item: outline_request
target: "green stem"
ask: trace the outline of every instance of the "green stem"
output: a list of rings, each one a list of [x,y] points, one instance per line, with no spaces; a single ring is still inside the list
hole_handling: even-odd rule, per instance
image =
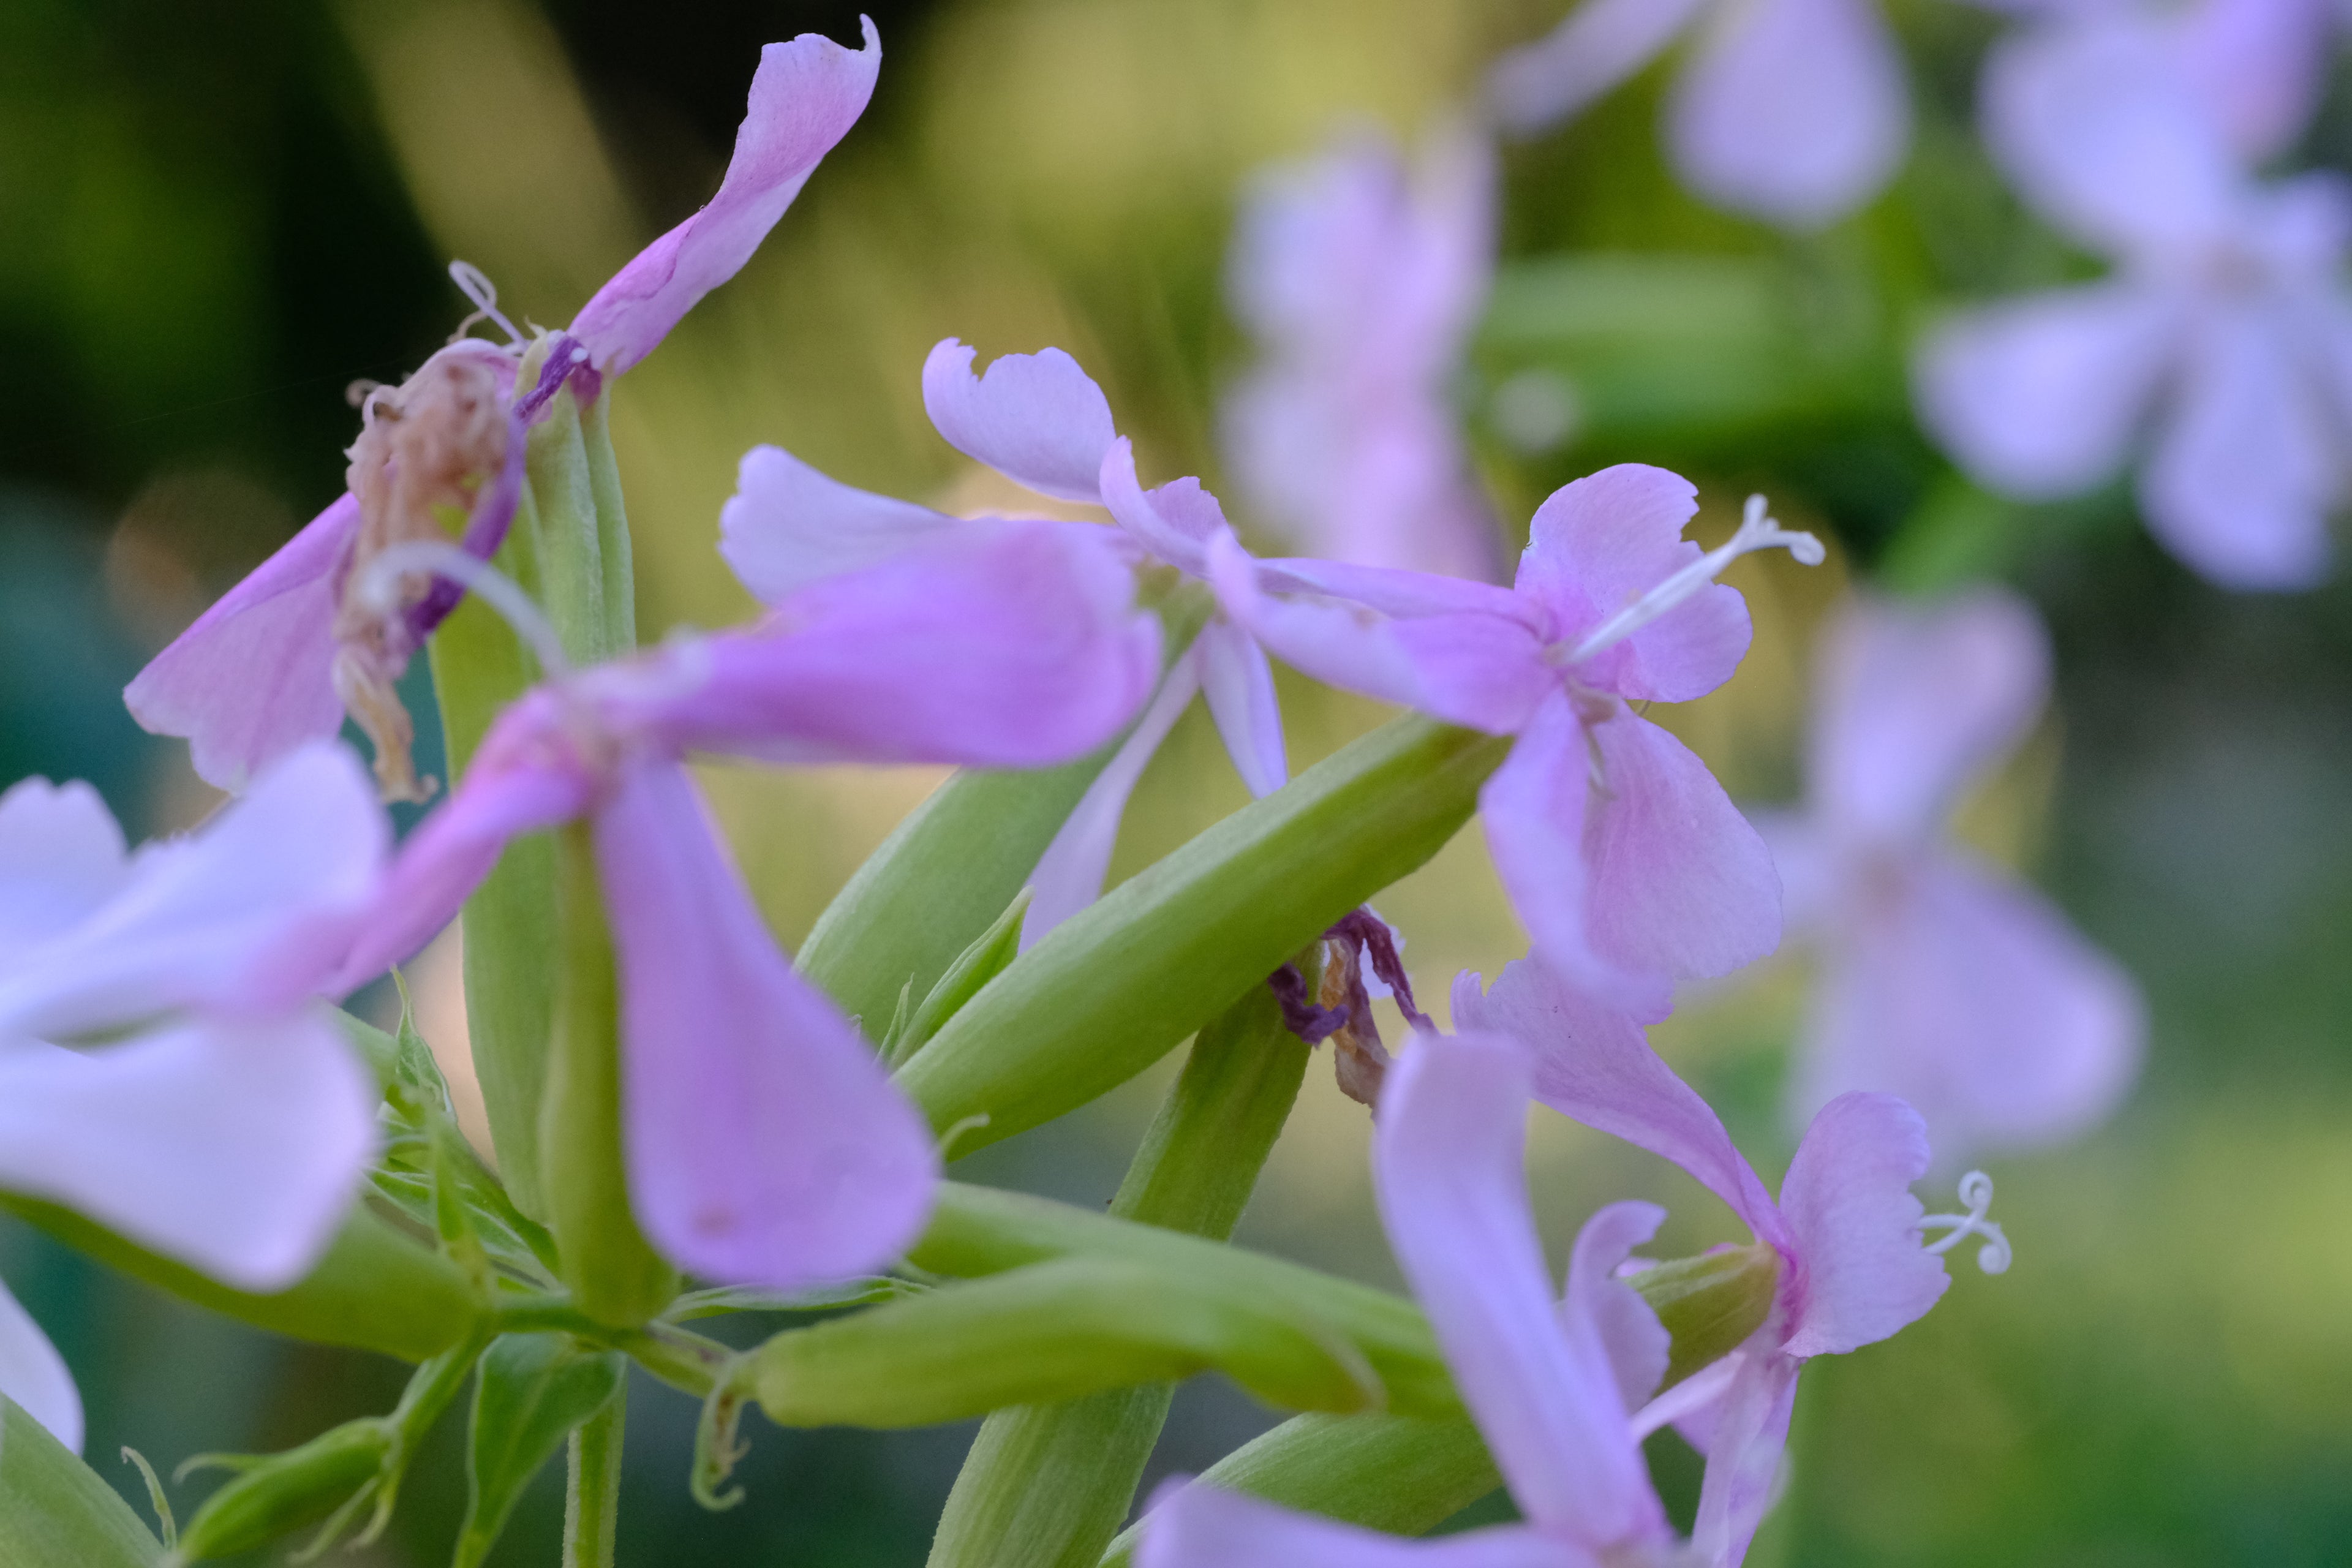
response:
[[[597,1414],[572,1432],[568,1441],[567,1493],[562,1568],[614,1568],[617,1510],[626,1412],[626,1382]]]
[[[1014,1562],[1038,1568],[1089,1568],[1118,1528],[1170,1408],[1175,1385],[1160,1384],[1122,1389],[1061,1405],[1016,1406],[987,1417],[950,1494],[930,1551],[931,1568],[984,1568]],[[1270,991],[1258,986],[1202,1031],[1110,1206],[1113,1216],[1222,1240],[1230,1236],[1295,1100],[1308,1058],[1308,1049],[1287,1031]]]

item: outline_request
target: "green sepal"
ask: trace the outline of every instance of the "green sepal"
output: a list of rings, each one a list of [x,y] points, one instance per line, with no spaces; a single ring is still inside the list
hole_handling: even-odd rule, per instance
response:
[[[646,1240],[630,1206],[623,1145],[618,991],[614,955],[604,916],[590,825],[574,822],[557,832],[562,930],[557,1001],[540,1138],[542,1193],[560,1256],[561,1275],[580,1310],[599,1323],[620,1328],[637,1325],[657,1314],[677,1294],[678,1274]]]
[[[890,1018],[902,990],[927,996],[960,956],[985,933],[1024,886],[1072,810],[1123,742],[1121,735],[1082,759],[1051,769],[1013,773],[960,770],[899,823],[822,913],[796,957],[800,969],[848,1015],[863,1019],[870,1031],[878,1020]],[[1163,665],[1187,650],[1213,607],[1206,591],[1180,590],[1164,596],[1156,607],[1163,626]]]
[[[1308,1414],[1294,1417],[1216,1462],[1198,1481],[1391,1534],[1418,1537],[1501,1486],[1501,1478],[1476,1427],[1465,1418],[1426,1419],[1380,1414],[1351,1415]],[[1124,1531],[1101,1557],[1102,1568],[1129,1568],[1139,1542],[1140,1525]]]
[[[18,1406],[0,1395],[0,1563],[9,1568],[155,1568],[165,1549],[110,1485]]]
[[[1144,1069],[1367,899],[1426,862],[1472,815],[1479,786],[1507,753],[1509,741],[1408,716],[1392,721],[1223,820],[1060,925],[998,975],[899,1069],[898,1080],[941,1131],[985,1116],[958,1146],[959,1153],[1035,1126],[1090,1101]]]
[[[366,1417],[334,1427],[294,1449],[266,1457],[205,1457],[183,1467],[183,1472],[209,1464],[234,1468],[239,1472],[208,1497],[191,1518],[178,1542],[177,1557],[189,1563],[241,1552],[356,1508],[373,1498],[400,1447],[397,1428],[385,1417]]]
[[[1069,1399],[1138,1384],[1173,1381],[1214,1369],[1278,1407],[1352,1410],[1376,1405],[1385,1394],[1360,1354],[1328,1325],[1287,1301],[1242,1299],[1207,1283],[1118,1258],[1066,1258],[1032,1266],[779,1334],[751,1352],[756,1397],[771,1420],[791,1427],[843,1425],[894,1429],[967,1418],[1009,1405]]]
[[[894,1066],[902,1063],[924,1044],[977,993],[1013,962],[1019,950],[1023,923],[1030,900],[1030,890],[1025,888],[1017,893],[998,920],[958,957],[909,1016],[902,1012],[881,1044],[884,1059]],[[907,994],[902,992],[902,1010]]]
[[[1317,1326],[1330,1341],[1350,1346],[1384,1393],[1388,1409],[1449,1415],[1461,1408],[1428,1325],[1412,1302],[1393,1294],[1270,1257],[1034,1196],[949,1182],[941,1184],[929,1227],[908,1254],[911,1262],[932,1272],[971,1279],[1056,1258],[1091,1258],[1134,1263],[1187,1293]]]
[[[971,1447],[942,1513],[928,1560],[931,1568],[985,1568],[1013,1562],[1034,1568],[1090,1568],[1129,1512],[1137,1485],[1167,1417],[1174,1386],[1163,1384],[1118,1389],[1072,1402],[1017,1406],[991,1413]],[[1287,1028],[1271,990],[1258,986],[1201,1031],[1109,1207],[1114,1216],[1222,1240],[1230,1236],[1297,1098],[1311,1053]],[[1310,994],[1318,978],[1320,943],[1304,956]]]
[[[1644,1299],[1672,1336],[1672,1351],[1661,1390],[1672,1386],[1738,1348],[1762,1327],[1772,1308],[1782,1266],[1780,1253],[1768,1244],[1758,1243],[1654,1265],[1625,1279]]]
[[[362,1204],[355,1205],[310,1275],[284,1291],[261,1295],[233,1289],[184,1265],[153,1254],[64,1207],[14,1194],[0,1194],[0,1205],[64,1243],[116,1269],[239,1321],[314,1342],[367,1350],[416,1363],[457,1342],[476,1323],[481,1310],[462,1271]]]
[[[620,1353],[584,1347],[569,1335],[550,1332],[506,1335],[492,1344],[478,1365],[467,1447],[468,1500],[453,1558],[454,1568],[477,1568],[495,1543],[523,1489],[582,1424],[593,1417],[618,1394],[625,1376],[627,1359]]]

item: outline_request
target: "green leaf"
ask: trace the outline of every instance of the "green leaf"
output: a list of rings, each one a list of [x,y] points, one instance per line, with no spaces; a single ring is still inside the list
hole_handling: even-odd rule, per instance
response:
[[[468,1444],[469,1500],[454,1556],[455,1568],[476,1568],[490,1551],[524,1489],[579,1426],[603,1409],[622,1388],[627,1363],[622,1353],[586,1349],[569,1335],[551,1333],[509,1334],[494,1342],[479,1364]]]
[[[961,1152],[1049,1121],[1096,1098],[1149,1067],[1354,908],[1426,861],[1471,816],[1479,786],[1503,759],[1510,742],[1410,716],[1391,722],[1218,824],[1059,926],[983,988],[900,1068],[898,1079],[940,1130],[985,1116],[957,1147]]]
[[[153,1568],[164,1549],[112,1487],[16,1405],[0,1396],[0,1563],[9,1568]]]
[[[363,1205],[355,1205],[326,1252],[307,1278],[283,1292],[262,1295],[234,1290],[184,1265],[153,1254],[66,1208],[17,1195],[0,1194],[0,1205],[93,1258],[212,1310],[254,1325],[312,1342],[373,1351],[414,1362],[424,1361],[459,1341],[474,1324],[480,1311],[463,1275],[445,1258],[405,1235]]]

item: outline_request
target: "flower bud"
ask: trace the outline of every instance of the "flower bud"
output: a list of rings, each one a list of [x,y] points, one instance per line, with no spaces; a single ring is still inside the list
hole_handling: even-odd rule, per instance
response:
[[[376,1484],[396,1448],[396,1428],[383,1417],[367,1417],[335,1427],[293,1450],[251,1460],[214,1460],[243,1466],[240,1473],[208,1498],[182,1531],[176,1552],[178,1561],[192,1562],[244,1552],[333,1514]]]
[[[1629,1277],[1626,1281],[1641,1293],[1672,1336],[1672,1350],[1662,1388],[1670,1387],[1734,1350],[1763,1325],[1772,1308],[1782,1264],[1777,1249],[1758,1242],[1745,1247],[1721,1248],[1700,1256],[1654,1265]]]

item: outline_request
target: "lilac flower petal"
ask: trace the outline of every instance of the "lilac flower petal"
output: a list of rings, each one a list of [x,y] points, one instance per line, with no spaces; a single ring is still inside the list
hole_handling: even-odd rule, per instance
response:
[[[241,790],[254,774],[306,742],[334,738],[343,722],[343,707],[332,686],[336,576],[360,525],[359,503],[348,491],[206,611],[135,677],[123,693],[133,718],[150,732],[189,739],[192,766],[205,782],[232,792]]]
[[[1145,492],[1135,471],[1131,442],[1119,437],[1107,447],[1097,471],[1100,498],[1120,527],[1152,556],[1192,576],[1204,576],[1210,541],[1232,533],[1218,500],[1194,479],[1182,479]]]
[[[1047,847],[1028,880],[1033,898],[1024,916],[1021,946],[1025,951],[1064,921],[1091,904],[1100,896],[1126,805],[1140,776],[1199,689],[1198,658],[1190,653],[1169,669],[1159,690],[1113,756],[1091,784]]]
[[[1645,1300],[1617,1273],[1636,1247],[1653,1239],[1666,1212],[1654,1204],[1631,1201],[1612,1204],[1594,1213],[1580,1228],[1574,1244],[1560,1312],[1562,1328],[1586,1367],[1606,1366],[1613,1377],[1625,1412],[1638,1410],[1655,1392],[1666,1371],[1671,1352],[1671,1337]]]
[[[594,818],[596,849],[618,966],[624,1039],[625,1140],[633,1205],[650,1239],[678,1265],[714,1280],[793,1289],[882,1269],[922,1230],[940,1168],[928,1126],[846,1018],[786,963],[721,847],[684,768],[658,760],[627,766]]]
[[[1285,785],[1288,778],[1284,734],[1272,674],[1265,651],[1249,633],[1220,616],[1205,626],[1195,647],[1203,697],[1237,771],[1254,796],[1262,798]]]
[[[1035,767],[1068,761],[1109,740],[1139,710],[1160,679],[1160,623],[1133,607],[1134,576],[1114,536],[1096,525],[997,521],[856,573],[812,584],[782,603],[767,624],[668,649],[665,660],[606,676],[601,689],[619,729],[638,729],[675,749],[701,749],[777,761],[943,762],[986,767]]]
[[[1424,1036],[1390,1068],[1374,1130],[1373,1168],[1381,1213],[1401,1268],[1422,1303],[1462,1394],[1525,1516],[1546,1532],[1601,1548],[1663,1533],[1664,1517],[1629,1428],[1615,1378],[1595,1336],[1581,1345],[1563,1334],[1528,1203],[1525,1168],[1526,1121],[1534,1068],[1531,1053],[1517,1041],[1497,1035]]]
[[[1486,97],[1497,120],[1508,130],[1524,135],[1537,133],[1577,113],[1633,74],[1661,52],[1698,10],[1705,0],[1587,0],[1543,38],[1504,54],[1489,70]]]
[[[720,510],[720,552],[752,595],[772,605],[817,580],[869,566],[968,525],[928,508],[857,489],[834,479],[778,447],[762,445],[746,454],[740,467],[738,489]]]
[[[129,874],[129,858],[122,832],[95,790],[84,781],[55,785],[43,778],[23,779],[0,795],[0,965],[13,961],[18,952],[83,920],[121,889]]]
[[[2169,292],[2126,279],[2044,291],[1952,317],[1928,336],[1914,363],[1915,399],[1921,419],[1937,441],[1973,479],[1994,491],[2021,500],[2052,499],[2085,491],[2117,471],[2179,342],[2181,301]]]
[[[1833,1100],[1813,1120],[1790,1163],[1781,1187],[1780,1207],[1804,1266],[1802,1297],[1781,1350],[1790,1358],[1845,1352],[1890,1336],[1927,1313],[1950,1282],[1940,1257],[1923,1250],[1918,1226],[1924,1208],[1909,1189],[1929,1168],[1927,1130],[1917,1113],[1897,1098],[1856,1092]]]
[[[1553,493],[1537,511],[1517,575],[1518,588],[1546,606],[1553,619],[1549,639],[1570,646],[1704,552],[1682,533],[1696,510],[1696,489],[1676,474],[1646,465],[1622,464],[1579,479]],[[1685,701],[1704,695],[1728,679],[1749,646],[1751,628],[1744,600],[1736,589],[1712,584],[1630,637],[1578,664],[1577,678],[1590,687],[1636,700]]]
[[[2308,126],[2326,79],[2330,19],[2326,0],[2204,0],[2179,9],[2169,19],[2178,53],[2195,91],[2218,121],[2233,151],[2250,163],[2261,162],[2287,150]]]
[[[1506,1526],[1423,1541],[1385,1535],[1202,1483],[1173,1482],[1163,1488],[1148,1512],[1136,1558],[1138,1568],[1599,1568],[1590,1555],[1519,1526]]]
[[[1603,955],[1596,944],[1591,909],[1593,877],[1587,852],[1594,759],[1583,727],[1566,697],[1554,696],[1541,706],[1504,762],[1480,790],[1479,809],[1492,862],[1535,951],[1582,991],[1619,1011],[1648,1022],[1663,1017],[1671,1008],[1672,977],[1662,971],[1629,972]]]
[[[1784,928],[1787,933],[1813,931],[1832,917],[1842,888],[1841,837],[1803,812],[1784,809],[1748,808],[1744,813],[1769,852],[1782,889]]]
[[[1413,708],[1454,722],[1500,733],[1518,729],[1557,685],[1558,675],[1544,663],[1537,637],[1520,619],[1473,612],[1393,621],[1343,599],[1270,595],[1262,584],[1258,567],[1230,537],[1220,537],[1210,548],[1210,575],[1225,612],[1276,655],[1325,683]]]
[[[2049,639],[2033,607],[2005,589],[1980,588],[1927,608],[1865,598],[1850,602],[1824,634],[1816,658],[1816,707],[1809,745],[1811,791],[1820,819],[1849,842],[1908,843],[1933,835],[1967,788],[2021,742],[2047,702],[2050,679]]]
[[[1741,1353],[1741,1363],[1721,1401],[1707,1415],[1706,1465],[1692,1542],[1700,1562],[1736,1565],[1741,1563],[1755,1533],[1776,1497],[1801,1363],[1788,1356],[1753,1350]]]
[[[61,1356],[30,1316],[5,1289],[0,1284],[0,1396],[22,1408],[69,1450],[79,1453],[84,1438],[83,1412],[79,1392]]]
[[[251,790],[188,839],[151,846],[133,859],[131,875],[114,897],[83,921],[27,950],[11,973],[0,977],[0,1028],[39,1036],[110,1029],[189,1005],[253,1006],[256,973],[277,945],[355,910],[374,892],[388,847],[389,826],[357,757],[341,744],[319,742],[295,752],[260,775]]]
[[[1853,912],[1824,962],[1801,1068],[1790,1088],[1790,1110],[1798,1123],[1841,1093],[1874,1089],[1902,1096],[1927,1120],[1940,1163],[1948,1167],[1982,1149],[2020,1149],[2057,1143],[2095,1126],[2114,1110],[2135,1079],[2145,1044],[2146,1010],[2131,978],[2030,887],[1958,857],[1923,855],[1877,883],[1876,896]]]
[[[950,337],[934,347],[923,369],[925,407],[942,437],[958,450],[1037,492],[1068,500],[1099,501],[1099,469],[1118,434],[1105,395],[1067,353],[1057,348],[1000,357],[980,377],[971,374],[976,350]]]
[[[2242,174],[2164,37],[2135,17],[2117,16],[2015,32],[1993,49],[1982,76],[1981,116],[1987,145],[2025,197],[2048,221],[2095,249],[2116,256],[2179,251],[2229,237]]]
[[[870,19],[862,19],[865,47],[853,52],[814,32],[763,47],[727,174],[709,204],[646,248],[597,292],[572,322],[570,334],[590,349],[596,370],[609,376],[625,372],[650,353],[703,296],[739,272],[790,205],[814,170],[861,116],[873,92],[880,60],[880,42]]]
[[[1267,593],[1311,593],[1349,600],[1386,616],[1417,618],[1455,614],[1480,614],[1519,622],[1534,633],[1543,631],[1545,617],[1540,608],[1520,593],[1484,582],[1418,571],[1308,558],[1275,558],[1259,560],[1259,580]]]
[[[1909,110],[1902,61],[1885,23],[1868,0],[1754,0],[1751,4],[1721,6],[1674,89],[1669,132],[1678,171],[1693,190],[1718,205],[1797,230],[1819,229],[1855,210],[1881,190],[1902,159],[1909,136]]]
[[[376,1145],[374,1085],[334,1026],[322,1016],[303,1014],[272,1022],[174,1026],[84,1052],[28,1041],[0,1048],[0,1185],[63,1204],[140,1243],[246,1290],[276,1291],[296,1283],[316,1260],[343,1219]]]
[[[2141,500],[2150,531],[2182,562],[2221,586],[2246,590],[2292,590],[2310,587],[2326,577],[2332,556],[2325,519],[2341,492],[2335,443],[2323,404],[2298,363],[2292,322],[2247,306],[2223,306],[2201,321],[2183,375],[2179,405],[2166,419],[2153,460],[2141,477]]]
[[[1538,1052],[1535,1096],[1562,1115],[1673,1161],[1724,1201],[1759,1238],[1786,1249],[1790,1240],[1768,1192],[1733,1143],[1713,1108],[1652,1050],[1638,1024],[1583,995],[1535,958],[1508,963],[1483,996],[1474,972],[1458,976],[1452,995],[1457,1027],[1508,1035]]]
[[[1780,936],[1780,892],[1769,853],[1700,761],[1667,731],[1622,709],[1588,731],[1598,752],[1602,781],[1586,819],[1583,846],[1591,870],[1589,930],[1595,948],[1608,960],[1631,973],[1662,973],[1678,979],[1723,976],[1773,952]]]

